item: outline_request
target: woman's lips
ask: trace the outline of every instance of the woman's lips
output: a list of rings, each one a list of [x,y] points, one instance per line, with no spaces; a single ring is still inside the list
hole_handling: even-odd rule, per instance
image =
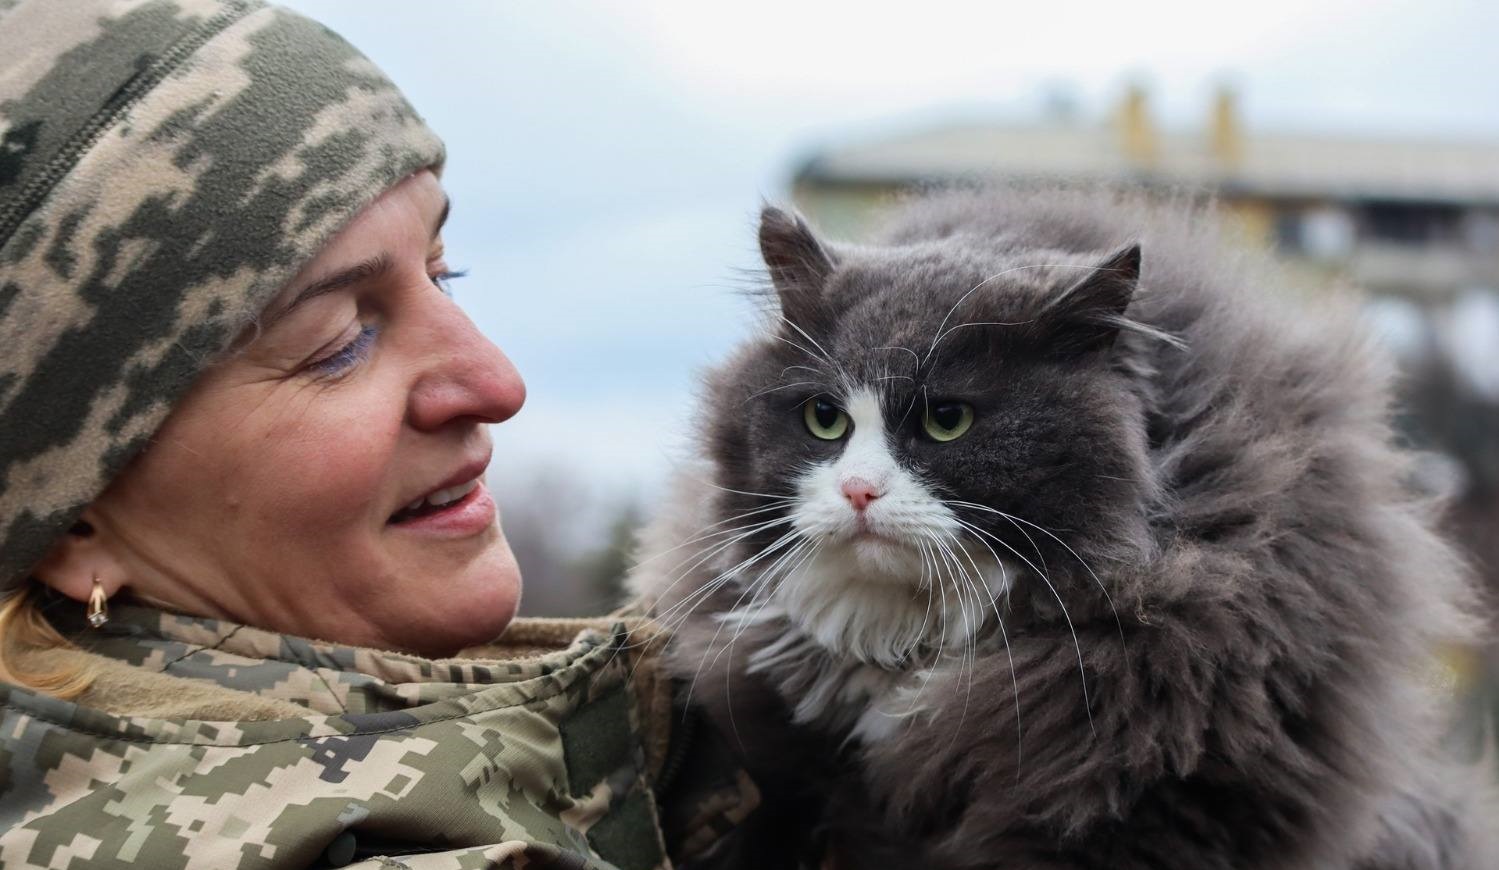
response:
[[[497,511],[495,503],[482,479],[476,487],[462,498],[437,510],[405,518],[388,524],[390,528],[444,538],[461,538],[471,536],[483,531],[494,523]]]

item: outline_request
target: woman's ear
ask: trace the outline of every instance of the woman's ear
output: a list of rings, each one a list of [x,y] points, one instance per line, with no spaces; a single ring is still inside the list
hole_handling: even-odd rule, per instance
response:
[[[32,571],[32,575],[57,592],[80,602],[89,602],[94,582],[97,578],[107,597],[112,597],[126,585],[126,575],[122,564],[99,532],[94,513],[90,506],[67,533],[57,541],[47,555]]]

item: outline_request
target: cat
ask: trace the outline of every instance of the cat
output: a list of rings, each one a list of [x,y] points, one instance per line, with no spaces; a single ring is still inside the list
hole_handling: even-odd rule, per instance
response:
[[[1388,366],[1344,305],[1290,296],[1270,259],[1233,243],[1210,205],[1102,188],[1013,186],[937,195],[907,203],[882,237],[866,246],[828,243],[795,214],[767,205],[758,232],[769,280],[770,324],[707,376],[696,420],[701,454],[677,476],[663,512],[644,530],[631,588],[673,632],[668,667],[735,748],[763,793],[762,807],[724,847],[691,867],[1116,868],[1413,870],[1499,867],[1485,833],[1496,818],[1474,768],[1443,760],[1435,649],[1475,637],[1474,599],[1463,560],[1436,531],[1439,505],[1412,487],[1412,456],[1391,435]]]

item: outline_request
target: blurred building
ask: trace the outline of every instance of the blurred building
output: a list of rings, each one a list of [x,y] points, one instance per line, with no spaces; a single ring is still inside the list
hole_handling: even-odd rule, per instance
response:
[[[1184,189],[1219,198],[1251,238],[1275,244],[1295,269],[1342,276],[1371,291],[1444,299],[1472,286],[1499,287],[1499,142],[1276,134],[1245,129],[1232,90],[1220,89],[1199,130],[1164,130],[1152,121],[1145,91],[1133,87],[1106,123],[1085,123],[1064,103],[1036,124],[957,124],[827,149],[806,160],[795,173],[793,195],[799,206],[831,234],[854,238],[865,232],[880,203],[895,193],[934,183],[1021,178],[1111,181]]]

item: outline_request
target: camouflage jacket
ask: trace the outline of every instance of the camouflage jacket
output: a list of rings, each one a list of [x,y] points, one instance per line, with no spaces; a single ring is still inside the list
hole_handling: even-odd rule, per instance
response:
[[[365,868],[585,868],[641,870],[670,867],[669,853],[692,852],[754,807],[753,785],[727,765],[719,777],[693,771],[696,792],[658,806],[674,767],[717,763],[709,743],[685,751],[665,734],[672,706],[669,686],[655,679],[654,656],[660,637],[642,620],[518,620],[499,642],[444,661],[315,642],[217,621],[177,616],[140,608],[117,608],[103,631],[70,631],[88,651],[51,651],[45,655],[85,657],[99,675],[93,688],[75,704],[0,684],[0,866],[8,868],[294,868],[346,866]]]

